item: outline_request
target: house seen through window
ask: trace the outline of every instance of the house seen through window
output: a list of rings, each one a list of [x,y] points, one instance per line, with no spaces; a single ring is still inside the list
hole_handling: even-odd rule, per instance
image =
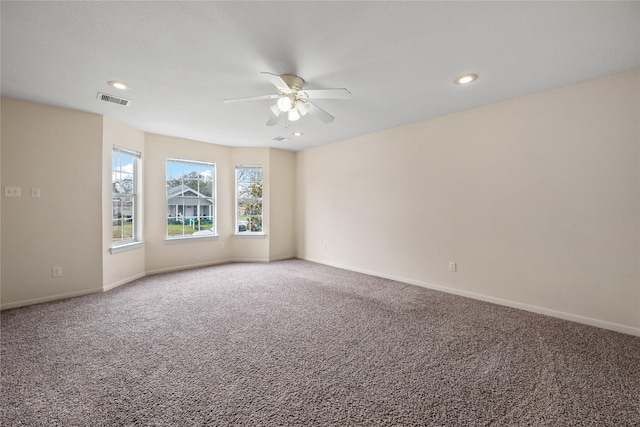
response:
[[[166,170],[167,212],[167,237],[195,236],[210,236],[215,235],[215,164],[211,163],[176,159],[167,159]]]
[[[263,233],[263,201],[262,197],[263,189],[263,170],[261,166],[236,166],[236,232],[240,234],[245,233]]]
[[[137,209],[138,203],[137,196],[139,192],[138,184],[137,172],[140,156],[139,152],[129,150],[115,146],[114,145],[112,153],[112,241],[113,246],[134,242],[136,238],[139,225],[139,219],[137,213]]]

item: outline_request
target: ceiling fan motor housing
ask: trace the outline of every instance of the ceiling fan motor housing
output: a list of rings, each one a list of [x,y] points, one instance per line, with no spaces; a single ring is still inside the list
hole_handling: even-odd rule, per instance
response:
[[[287,85],[290,89],[294,91],[298,91],[302,90],[304,84],[304,80],[298,76],[291,74],[282,74],[284,75],[280,75],[280,77]]]

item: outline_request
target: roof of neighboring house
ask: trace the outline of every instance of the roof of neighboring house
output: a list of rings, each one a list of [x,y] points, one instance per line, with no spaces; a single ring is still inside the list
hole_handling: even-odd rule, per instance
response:
[[[183,204],[187,200],[193,200],[198,197],[201,205],[206,204],[213,205],[213,199],[202,194],[190,187],[185,185],[178,185],[180,186],[173,187],[167,190],[168,204]],[[191,203],[185,203],[188,205]]]

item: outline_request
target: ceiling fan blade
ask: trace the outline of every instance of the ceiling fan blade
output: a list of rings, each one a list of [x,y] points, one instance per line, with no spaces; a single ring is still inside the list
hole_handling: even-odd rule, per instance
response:
[[[272,126],[276,125],[279,121],[280,119],[280,115],[281,111],[280,110],[277,106],[277,104],[274,104],[270,109],[271,113],[270,117],[266,124],[268,125],[266,126]]]
[[[266,72],[261,72],[278,90],[283,91],[290,92],[291,90],[287,84],[285,82],[280,76],[272,73]]]
[[[230,99],[226,99],[221,102],[225,103],[233,103],[240,102],[257,100],[270,99],[274,99],[279,98],[279,95],[275,94],[271,95],[265,95],[252,97],[238,98]]]
[[[316,117],[325,123],[331,123],[335,118],[325,111],[310,102],[308,102],[310,108],[309,109],[308,113]]]
[[[333,89],[329,89],[307,90],[303,90],[297,93],[305,93],[308,99],[350,99],[351,93],[347,89],[343,88],[337,88]]]

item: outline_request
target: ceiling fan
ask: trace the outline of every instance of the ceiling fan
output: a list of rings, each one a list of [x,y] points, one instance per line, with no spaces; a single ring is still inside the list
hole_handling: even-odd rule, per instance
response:
[[[291,122],[298,120],[307,113],[316,117],[325,123],[329,123],[333,121],[334,117],[311,102],[310,100],[321,99],[349,99],[351,94],[347,89],[343,88],[323,89],[307,90],[303,89],[304,81],[301,77],[291,74],[286,74],[278,75],[267,72],[260,73],[265,76],[277,89],[277,94],[264,95],[252,97],[229,99],[223,100],[223,103],[230,103],[268,99],[273,99],[277,100],[275,104],[270,107],[271,116],[267,122],[267,126],[273,126],[277,124],[284,113],[286,113],[286,121]]]

